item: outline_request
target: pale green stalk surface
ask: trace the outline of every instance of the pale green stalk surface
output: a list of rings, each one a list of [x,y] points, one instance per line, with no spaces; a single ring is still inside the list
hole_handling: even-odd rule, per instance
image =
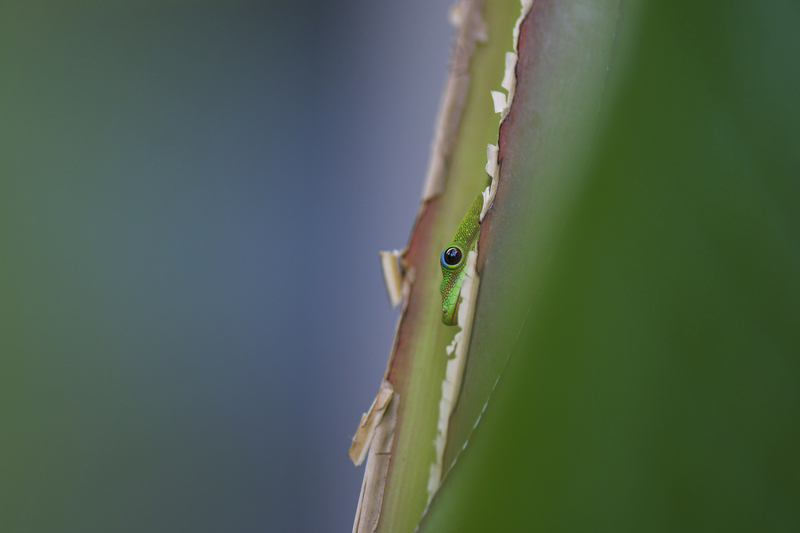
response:
[[[427,487],[430,467],[435,458],[434,442],[437,427],[439,402],[447,357],[445,350],[457,330],[444,325],[441,319],[442,305],[439,287],[442,277],[439,258],[477,193],[486,187],[488,178],[485,171],[487,143],[496,143],[498,115],[494,113],[490,90],[497,90],[503,77],[505,52],[512,50],[511,31],[521,9],[518,0],[487,0],[484,4],[484,19],[487,24],[489,40],[485,43],[479,43],[469,65],[472,78],[458,133],[458,141],[453,155],[444,193],[432,202],[429,214],[433,220],[423,219],[420,223],[429,232],[415,244],[413,239],[409,257],[415,269],[415,278],[409,303],[409,310],[400,333],[400,346],[390,378],[400,399],[397,428],[395,434],[392,462],[389,469],[378,532],[412,532],[427,504]]]

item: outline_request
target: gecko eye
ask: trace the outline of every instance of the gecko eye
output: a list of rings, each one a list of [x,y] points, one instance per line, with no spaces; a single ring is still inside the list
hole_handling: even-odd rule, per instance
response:
[[[449,247],[443,252],[441,260],[442,264],[446,266],[455,266],[459,264],[462,258],[462,252],[459,248],[455,247]]]

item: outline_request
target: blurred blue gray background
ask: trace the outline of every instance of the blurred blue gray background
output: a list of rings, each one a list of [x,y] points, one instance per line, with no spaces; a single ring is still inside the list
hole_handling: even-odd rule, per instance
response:
[[[346,458],[351,436],[380,384],[396,319],[382,288],[377,251],[405,245],[419,199],[452,37],[446,14],[451,0],[381,3],[362,1],[205,2],[143,0],[110,2],[0,2],[0,532],[350,531],[363,473]]]

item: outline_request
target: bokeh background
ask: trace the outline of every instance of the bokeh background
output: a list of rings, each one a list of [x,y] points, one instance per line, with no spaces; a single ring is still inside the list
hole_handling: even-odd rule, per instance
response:
[[[405,245],[419,199],[452,37],[446,14],[451,0],[386,3],[362,1],[218,1],[0,2],[0,532],[350,531],[364,468],[355,468],[345,454],[361,413],[368,408],[380,384],[397,315],[387,304],[376,251]]]

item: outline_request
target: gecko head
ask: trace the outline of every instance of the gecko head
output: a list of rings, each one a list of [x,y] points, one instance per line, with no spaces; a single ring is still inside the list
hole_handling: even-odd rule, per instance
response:
[[[450,246],[443,251],[440,261],[443,275],[443,279],[440,287],[440,291],[442,295],[442,320],[444,324],[451,326],[456,324],[458,305],[460,301],[460,296],[463,268],[466,262],[464,252],[457,246]]]

